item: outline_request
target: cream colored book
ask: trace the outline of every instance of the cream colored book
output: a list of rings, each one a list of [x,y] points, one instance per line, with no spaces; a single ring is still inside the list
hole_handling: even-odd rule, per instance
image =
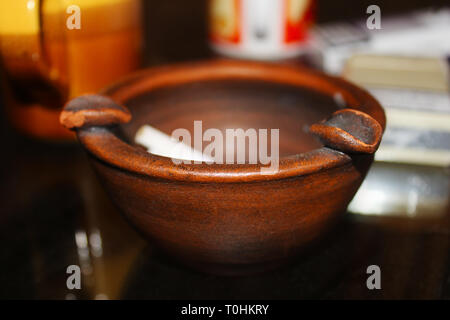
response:
[[[415,88],[421,90],[432,90],[444,92],[448,92],[449,84],[448,65],[444,59],[423,57],[412,57],[364,54],[356,54],[351,57],[344,66],[343,76],[351,81],[367,86],[384,87]]]

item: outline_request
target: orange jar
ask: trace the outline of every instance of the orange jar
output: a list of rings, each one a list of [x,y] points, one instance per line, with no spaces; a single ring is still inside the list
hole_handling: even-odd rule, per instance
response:
[[[140,59],[142,39],[140,0],[15,0],[0,2],[0,53],[2,69],[1,75],[7,115],[14,126],[22,132],[32,136],[48,140],[63,140],[71,137],[71,133],[59,125],[58,117],[63,104],[69,99],[80,94],[97,91],[109,83],[140,67]]]

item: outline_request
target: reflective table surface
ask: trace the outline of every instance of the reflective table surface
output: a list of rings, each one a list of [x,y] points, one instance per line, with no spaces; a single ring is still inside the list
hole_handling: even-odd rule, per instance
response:
[[[0,298],[85,299],[200,299],[227,298],[264,299],[304,299],[308,298],[331,299],[450,298],[450,214],[447,207],[416,206],[413,212],[410,207],[389,206],[372,192],[371,203],[379,201],[381,209],[371,215],[366,206],[364,214],[347,213],[339,224],[326,237],[303,253],[289,265],[268,273],[246,277],[226,278],[196,272],[179,265],[172,261],[130,227],[111,203],[95,176],[84,153],[77,144],[51,145],[35,142],[19,136],[3,125],[2,134],[5,142],[1,168],[0,263]],[[81,290],[68,290],[66,283],[68,276],[66,270],[69,265],[79,265],[82,272]],[[381,290],[368,290],[366,283],[368,278],[367,269],[369,265],[379,265],[381,273]],[[395,192],[400,197],[409,197],[400,190],[409,190],[412,186],[407,183],[394,186],[380,185],[378,196],[385,190],[391,197]],[[376,163],[373,170],[387,170],[386,165]],[[436,168],[440,174],[448,179],[448,171]]]

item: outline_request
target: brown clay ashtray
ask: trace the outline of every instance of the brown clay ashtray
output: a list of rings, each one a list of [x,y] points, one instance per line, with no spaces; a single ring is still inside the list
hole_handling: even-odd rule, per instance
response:
[[[213,61],[150,69],[135,74],[103,91],[100,95],[90,95],[77,98],[68,103],[61,115],[61,123],[76,131],[79,141],[89,154],[95,168],[112,199],[132,224],[180,261],[208,272],[223,273],[239,273],[267,269],[286,261],[307,244],[325,232],[345,210],[364,178],[379,144],[385,125],[385,115],[379,103],[365,91],[343,80],[306,69],[267,64],[230,61]],[[271,175],[261,175],[261,164],[174,164],[171,159],[151,154],[132,143],[135,132],[144,124],[150,124],[169,134],[176,128],[192,129],[193,120],[202,120],[204,128],[280,128],[280,159],[278,172]]]

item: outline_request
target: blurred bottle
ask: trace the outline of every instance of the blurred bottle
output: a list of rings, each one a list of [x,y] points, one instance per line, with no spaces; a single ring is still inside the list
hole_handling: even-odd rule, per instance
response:
[[[140,0],[15,0],[0,2],[0,56],[3,69],[1,83],[5,90],[6,111],[13,125],[24,133],[35,137],[52,140],[59,140],[71,137],[70,132],[61,127],[58,120],[61,106],[70,98],[88,92],[95,92],[109,83],[139,67],[142,40]]]
[[[242,58],[264,60],[274,60],[291,58],[300,54],[305,46],[308,36],[308,28],[313,22],[314,18],[315,0],[210,0],[210,40],[212,48],[218,53],[228,56]]]

